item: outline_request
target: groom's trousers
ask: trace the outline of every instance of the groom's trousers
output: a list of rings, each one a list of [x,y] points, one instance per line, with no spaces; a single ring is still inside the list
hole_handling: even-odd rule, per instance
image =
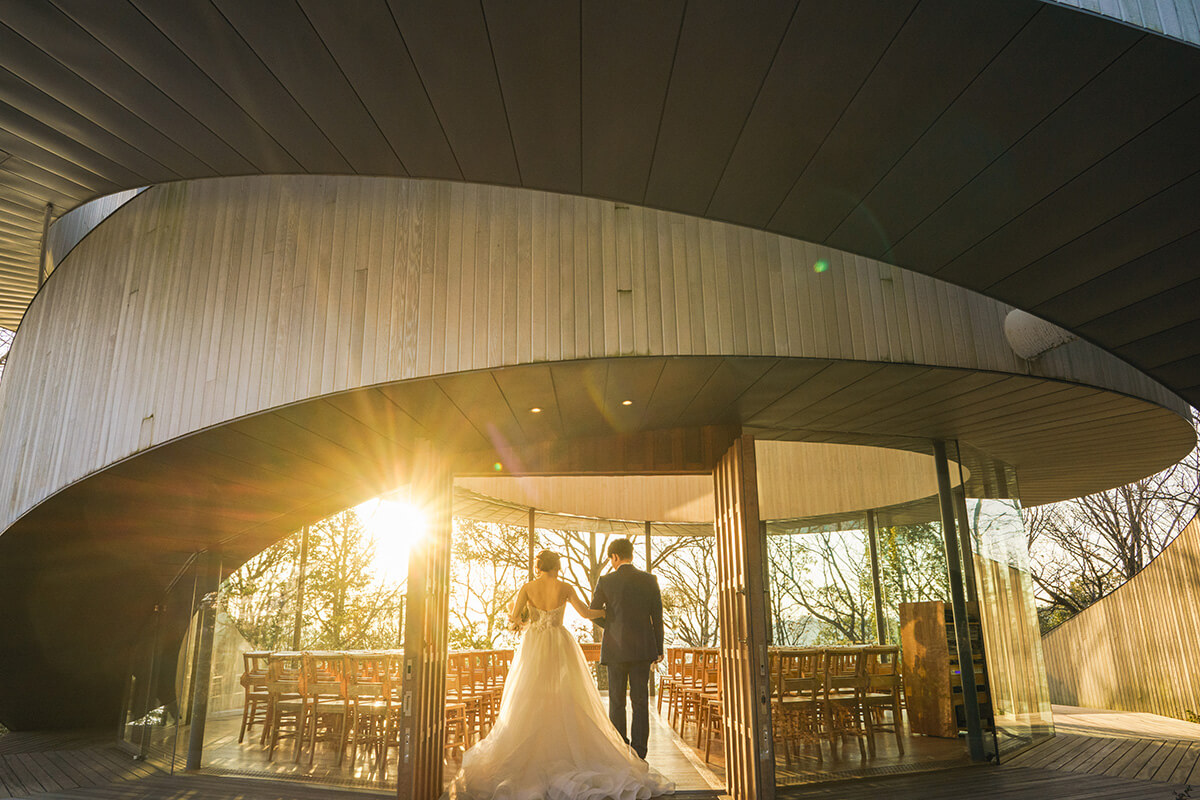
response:
[[[609,709],[610,719],[624,740],[630,744],[639,757],[646,758],[649,727],[649,704],[648,687],[651,665],[650,661],[608,663],[607,667],[608,673]],[[627,735],[626,714],[626,688],[632,709],[632,726]]]

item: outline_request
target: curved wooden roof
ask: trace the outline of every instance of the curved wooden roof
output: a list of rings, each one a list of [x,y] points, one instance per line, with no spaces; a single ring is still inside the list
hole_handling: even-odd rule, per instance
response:
[[[1124,24],[1037,0],[729,3],[668,1],[632,6],[595,3],[361,2],[346,8],[315,0],[294,3],[188,2],[60,3],[35,0],[6,6],[0,37],[0,324],[16,326],[37,286],[38,247],[46,202],[61,211],[115,190],[194,177],[267,173],[406,175],[535,188],[605,198],[735,222],[885,260],[971,288],[1043,316],[1118,354],[1195,403],[1200,402],[1200,354],[1194,252],[1200,229],[1200,51],[1185,43]]]

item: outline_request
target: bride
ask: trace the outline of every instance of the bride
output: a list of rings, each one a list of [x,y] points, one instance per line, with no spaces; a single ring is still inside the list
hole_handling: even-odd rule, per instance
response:
[[[464,754],[462,767],[447,793],[452,798],[522,800],[602,800],[641,800],[674,791],[674,785],[637,756],[623,740],[610,721],[578,643],[562,623],[567,602],[582,616],[592,620],[604,615],[583,605],[573,587],[559,580],[560,556],[546,549],[537,556],[538,577],[523,586],[515,599],[509,618],[515,623],[526,608],[530,618],[507,677],[497,720],[487,736]]]

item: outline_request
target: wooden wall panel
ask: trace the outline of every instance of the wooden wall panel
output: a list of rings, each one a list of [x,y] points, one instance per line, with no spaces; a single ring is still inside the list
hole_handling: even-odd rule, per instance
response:
[[[1054,3],[1113,18],[1134,26],[1139,27],[1200,46],[1200,4],[1195,0],[1124,0],[1117,2],[1106,0],[1046,0]]]
[[[734,800],[771,800],[775,795],[774,753],[771,733],[767,622],[762,545],[763,535],[760,531],[754,439],[743,435],[735,440],[714,470],[714,507],[718,582],[719,640],[727,791]]]
[[[1106,597],[1045,635],[1042,640],[1051,698],[1054,703],[1129,711],[1148,712],[1180,719],[1200,711],[1200,621],[1200,519],[1196,518],[1143,570]]]
[[[495,187],[419,180],[340,177],[251,177],[176,182],[145,190],[83,239],[57,269],[24,318],[0,386],[0,480],[9,488],[0,511],[0,530],[56,490],[149,447],[246,415],[361,386],[547,360],[558,362],[628,355],[780,356],[817,359],[862,359],[1021,374],[1032,369],[1004,345],[1001,323],[1007,307],[914,273],[773,234],[603,201]],[[1094,347],[1078,341],[1070,357],[1038,365],[1043,376],[1104,386],[1185,413],[1187,408],[1158,384]]]

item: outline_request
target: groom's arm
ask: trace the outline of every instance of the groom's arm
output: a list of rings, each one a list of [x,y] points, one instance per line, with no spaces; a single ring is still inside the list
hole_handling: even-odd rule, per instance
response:
[[[598,579],[589,608],[596,610],[606,610],[607,599],[604,587],[606,575]],[[605,626],[607,621],[607,617],[603,617],[598,619],[592,620],[595,624],[601,627]]]

